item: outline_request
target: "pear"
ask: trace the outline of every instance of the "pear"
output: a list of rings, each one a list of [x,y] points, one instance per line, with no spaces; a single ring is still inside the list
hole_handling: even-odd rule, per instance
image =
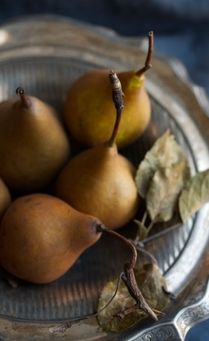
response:
[[[134,244],[123,236],[114,231],[108,229],[102,224],[100,220],[92,216],[80,213],[61,200],[53,196],[45,194],[33,194],[20,197],[11,204],[3,217],[0,227],[0,258],[2,267],[11,274],[30,282],[40,284],[45,283],[49,283],[57,279],[70,269],[82,252],[97,242],[102,233],[107,233],[112,237],[116,237],[128,247],[131,257],[130,261],[125,263],[122,279],[128,290],[138,306],[142,309],[149,315],[156,320],[156,316],[145,300],[138,286],[135,278],[134,269],[137,259],[137,252]]]
[[[16,91],[19,98],[12,98],[0,103],[0,175],[9,187],[16,190],[29,191],[38,189],[49,184],[66,162],[69,156],[70,148],[67,136],[61,124],[56,116],[54,109],[45,103],[34,97],[25,95],[23,88],[18,88]]]
[[[5,211],[9,205],[11,201],[11,199],[9,191],[7,187],[4,183],[0,177],[0,220],[3,215]]]
[[[114,110],[111,101],[111,93],[107,78],[108,70],[102,69],[96,69],[85,74],[75,81],[70,88],[67,94],[66,98],[64,114],[65,123],[71,134],[77,141],[86,146],[94,146],[105,142],[108,136],[110,136],[114,120]],[[125,96],[125,108],[118,133],[116,143],[119,148],[123,147],[131,143],[139,137],[145,130],[150,120],[151,114],[151,107],[150,100],[144,85],[145,79],[144,74],[151,66],[151,58],[153,47],[153,32],[149,32],[149,47],[147,56],[144,67],[138,71],[130,71],[118,73]]]
[[[136,170],[130,161],[118,153],[117,147],[115,142],[123,108],[122,92],[120,83],[115,73],[111,72],[110,79],[113,84],[113,98],[117,112],[116,119],[112,134],[109,140],[106,144],[100,145],[84,151],[69,161],[59,175],[56,184],[56,192],[58,196],[78,210],[82,212],[96,216],[109,228],[114,229],[118,228],[126,224],[136,213],[138,206],[138,196],[134,178]]]
[[[5,213],[0,226],[0,257],[2,267],[10,273],[22,279],[35,283],[48,283],[55,280],[64,274],[75,262],[82,252],[95,243],[100,237],[101,233],[97,231],[97,227],[103,226],[97,218],[84,214],[80,213],[58,198],[45,194],[32,194],[20,197],[13,202]]]

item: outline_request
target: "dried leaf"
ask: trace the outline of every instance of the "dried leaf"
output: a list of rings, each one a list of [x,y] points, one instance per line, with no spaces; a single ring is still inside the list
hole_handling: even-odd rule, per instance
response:
[[[151,220],[168,222],[173,216],[178,203],[178,198],[181,191],[184,186],[186,180],[190,179],[190,172],[187,160],[183,159],[175,164],[166,168],[161,168],[156,171],[150,183],[148,191],[146,197],[146,206]]]
[[[185,154],[181,147],[175,140],[173,136],[168,129],[154,144],[152,148],[146,154],[144,160],[140,164],[136,176],[136,183],[139,193],[141,197],[145,198],[152,178],[157,170],[164,168],[171,167],[176,164],[177,164],[183,160],[187,160]]]
[[[146,318],[147,316],[143,311],[137,308],[126,315],[122,313],[127,309],[133,306],[135,302],[128,292],[126,287],[122,281],[120,284],[117,294],[111,303],[103,310],[102,309],[112,296],[117,285],[117,279],[116,279],[106,284],[102,291],[99,301],[98,308],[98,321],[103,330],[116,332],[128,329],[130,327],[142,319]],[[152,308],[161,311],[165,308],[169,301],[169,299],[162,289],[162,287],[166,287],[165,279],[157,265],[150,264],[146,263],[141,267],[135,270],[136,279],[139,286],[146,301]]]
[[[179,210],[181,218],[183,222],[184,223],[208,201],[209,201],[209,169],[202,172],[199,172],[188,181],[179,198]]]
[[[137,235],[139,241],[141,241],[145,239],[148,235],[148,230],[142,222],[138,220],[134,220],[134,221],[136,224],[138,228]]]

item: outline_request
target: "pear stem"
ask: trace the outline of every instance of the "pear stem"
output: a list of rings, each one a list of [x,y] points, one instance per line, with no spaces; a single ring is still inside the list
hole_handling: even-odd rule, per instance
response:
[[[136,73],[136,74],[138,77],[142,76],[145,72],[151,68],[152,66],[151,62],[152,58],[154,43],[154,35],[153,31],[150,31],[148,37],[149,38],[148,49],[146,58],[144,66],[139,70]]]
[[[134,270],[136,264],[137,258],[137,252],[136,248],[132,242],[130,241],[125,237],[112,230],[110,230],[101,225],[97,227],[97,232],[107,233],[114,236],[122,241],[127,245],[130,250],[132,254],[132,257],[130,262],[125,264],[123,273],[121,274],[121,278],[126,286],[128,290],[129,293],[136,302],[136,307],[140,308],[141,309],[150,316],[153,320],[157,321],[158,319],[155,313],[154,312],[145,300],[140,290],[136,281]]]
[[[110,71],[109,76],[110,82],[112,86],[112,97],[116,111],[116,118],[111,137],[110,138],[108,142],[109,147],[112,147],[115,143],[117,136],[121,119],[122,112],[124,108],[123,93],[120,80],[119,79],[117,75],[114,71]]]
[[[23,107],[28,108],[31,106],[31,102],[29,98],[25,95],[25,92],[23,88],[22,87],[18,87],[16,90],[16,94],[20,97],[21,102],[23,106]]]

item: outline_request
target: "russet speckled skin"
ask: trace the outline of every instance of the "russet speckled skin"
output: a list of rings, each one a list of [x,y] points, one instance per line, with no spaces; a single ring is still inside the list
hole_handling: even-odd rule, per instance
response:
[[[97,218],[80,213],[58,198],[44,194],[34,194],[25,196],[19,198],[12,203],[3,217],[0,227],[0,261],[2,266],[10,273],[22,279],[35,283],[48,283],[62,276],[74,263],[81,253],[96,242],[99,238],[101,234],[96,231],[96,226],[102,224]]]
[[[130,161],[118,153],[116,145],[112,147],[102,146],[94,147],[83,152],[71,159],[61,172],[56,183],[56,191],[58,196],[78,210],[98,217],[108,228],[115,229],[124,225],[132,219],[136,213],[139,204],[139,200],[136,187],[134,180],[135,170]]]
[[[0,103],[0,175],[9,188],[24,191],[28,191],[38,189],[49,184],[63,165],[65,164],[69,156],[70,148],[68,139],[61,124],[56,116],[56,114],[52,108],[35,97],[28,97],[32,106],[28,108],[23,107],[21,102],[17,97]]]

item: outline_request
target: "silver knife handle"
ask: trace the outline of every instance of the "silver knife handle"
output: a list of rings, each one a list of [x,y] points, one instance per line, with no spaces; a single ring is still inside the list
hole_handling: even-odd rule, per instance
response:
[[[185,337],[190,328],[197,323],[209,318],[209,281],[208,281],[204,296],[196,303],[188,306],[179,311],[172,321],[168,322],[162,322],[155,325],[141,332],[136,336],[129,341],[181,341],[185,340]]]
[[[174,323],[178,331],[182,338],[183,341],[185,337],[190,328],[197,323],[198,323],[208,318],[209,318],[209,281],[208,279],[207,285],[204,296],[197,303],[188,306],[179,311],[179,312],[175,317],[174,319]]]

